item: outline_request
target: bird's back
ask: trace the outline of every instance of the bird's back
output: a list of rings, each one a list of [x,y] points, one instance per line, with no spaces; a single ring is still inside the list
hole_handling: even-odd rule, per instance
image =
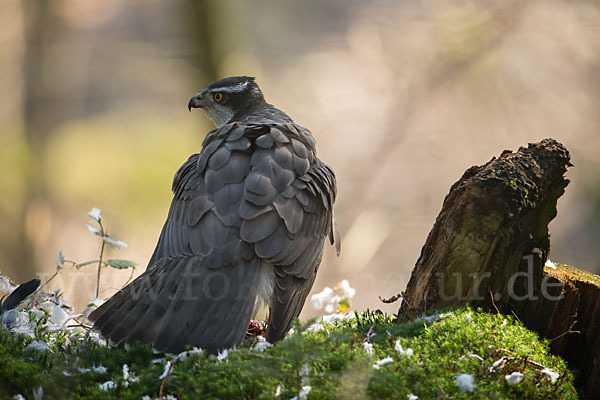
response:
[[[115,342],[125,341],[131,343],[138,340],[166,352],[181,352],[187,345],[201,347],[212,352],[238,344],[244,339],[262,280],[267,274],[273,279],[272,292],[266,294],[272,318],[266,338],[272,342],[281,339],[299,313],[312,286],[322,255],[324,239],[328,236],[334,241],[333,203],[335,198],[335,178],[333,172],[316,157],[314,140],[309,131],[293,123],[284,113],[273,108],[214,130],[206,138],[201,152],[190,157],[176,173],[173,183],[174,196],[168,217],[146,271],[89,316],[101,332]]]

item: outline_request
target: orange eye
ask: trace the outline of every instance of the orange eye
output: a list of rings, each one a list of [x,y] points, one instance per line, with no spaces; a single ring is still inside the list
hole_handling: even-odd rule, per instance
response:
[[[223,96],[222,93],[218,92],[213,94],[213,97],[216,102],[220,102],[223,100]]]

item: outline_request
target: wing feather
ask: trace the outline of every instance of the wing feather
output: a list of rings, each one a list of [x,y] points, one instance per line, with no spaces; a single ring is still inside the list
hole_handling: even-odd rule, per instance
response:
[[[244,135],[245,127],[234,124],[211,132],[206,138],[201,152],[190,157],[177,172],[173,181],[174,196],[168,216],[146,271],[90,315],[97,328],[113,341],[133,343],[137,340],[152,344],[160,351],[180,352],[188,345],[202,347],[211,352],[238,344],[242,341],[255,303],[259,261],[250,245],[240,240],[240,205],[243,200],[245,178],[250,172],[250,141]]]
[[[274,293],[269,304],[271,308],[271,324],[267,332],[267,339],[272,342],[281,339],[289,329],[294,318],[298,316],[314,281],[322,257],[324,240],[329,235],[339,242],[336,236],[331,234],[334,226],[333,211],[336,189],[335,177],[331,169],[317,159],[314,153],[314,142],[309,132],[292,124],[271,127],[269,133],[257,138],[257,148],[250,161],[252,170],[246,180],[244,196],[240,209],[242,239],[255,244],[254,249],[257,256],[276,266]]]
[[[322,256],[325,237],[340,245],[333,215],[336,187],[335,177],[331,169],[316,158],[314,143],[309,131],[292,123],[278,124],[249,124],[233,123],[212,131],[204,141],[202,151],[190,157],[176,173],[173,182],[174,197],[164,226],[146,271],[89,316],[100,331],[114,341],[152,343],[159,351],[180,352],[188,345],[203,347],[211,352],[238,344],[243,340],[255,302],[261,267],[264,261],[271,263],[275,271],[274,293],[270,301],[272,321],[267,334],[268,341],[281,340],[300,311],[313,284]]]

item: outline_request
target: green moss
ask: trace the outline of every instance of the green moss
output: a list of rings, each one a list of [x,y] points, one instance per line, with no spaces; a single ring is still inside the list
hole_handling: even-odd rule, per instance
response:
[[[565,264],[555,263],[556,269],[545,267],[544,272],[562,281],[579,282],[583,282],[600,288],[600,276]]]
[[[417,321],[396,323],[388,316],[367,311],[350,320],[337,321],[317,330],[296,324],[293,332],[282,342],[261,352],[246,348],[233,351],[223,360],[205,354],[176,361],[171,374],[164,385],[163,392],[184,399],[273,399],[279,388],[281,400],[293,397],[304,384],[312,386],[308,398],[344,399],[351,398],[406,399],[410,392],[422,399],[443,398],[464,399],[576,399],[576,394],[571,384],[573,377],[562,360],[549,354],[548,344],[509,317],[465,309],[446,313],[436,322]],[[0,398],[10,398],[19,393],[30,399],[36,387],[43,387],[45,399],[140,398],[145,395],[156,397],[163,381],[159,378],[170,356],[154,354],[148,346],[136,345],[128,349],[99,347],[93,344],[55,347],[52,352],[25,351],[25,347],[32,340],[12,335],[0,328]],[[454,377],[463,373],[475,376],[475,390],[471,393],[460,391]],[[514,386],[507,385],[504,376],[516,371],[525,374],[523,382]],[[545,367],[560,373],[559,379],[553,383],[540,370]],[[77,368],[89,368],[94,365],[107,367],[107,373],[79,372]],[[397,339],[404,349],[413,348],[413,356],[403,355],[395,349]],[[126,381],[123,376],[123,364],[129,365],[129,373],[140,379]],[[116,383],[115,388],[103,392],[99,385],[110,380]],[[373,363],[390,356],[394,361],[374,369]],[[373,347],[373,355],[368,355],[362,342],[368,337]],[[506,362],[493,369],[494,362],[503,357]]]

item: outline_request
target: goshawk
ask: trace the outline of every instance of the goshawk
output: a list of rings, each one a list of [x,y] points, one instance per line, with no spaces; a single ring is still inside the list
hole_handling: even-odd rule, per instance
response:
[[[266,339],[272,343],[282,339],[301,310],[314,281],[323,253],[324,242],[326,238],[340,250],[340,241],[333,213],[337,182],[332,169],[317,158],[314,139],[309,131],[295,123],[288,115],[266,102],[253,77],[240,76],[222,79],[205,87],[189,101],[188,108],[201,108],[217,127],[206,136],[200,153],[192,155],[176,172],[172,187],[174,197],[157,245],[145,272],[111,298],[90,315],[95,327],[115,343],[139,341],[153,345],[157,350],[173,353],[183,351],[186,345],[200,347],[212,353],[242,343],[252,315],[262,302],[269,311]]]

